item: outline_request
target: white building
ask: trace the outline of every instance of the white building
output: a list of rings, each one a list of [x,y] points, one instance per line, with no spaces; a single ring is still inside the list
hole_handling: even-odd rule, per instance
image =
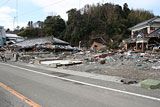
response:
[[[0,46],[3,46],[4,44],[5,41],[6,43],[6,38],[5,40],[6,36],[5,30],[3,26],[0,26]]]

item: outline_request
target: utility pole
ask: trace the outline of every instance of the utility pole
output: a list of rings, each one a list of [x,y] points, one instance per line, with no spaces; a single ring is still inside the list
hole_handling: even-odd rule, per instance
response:
[[[79,41],[79,51],[81,47],[81,41]]]
[[[13,17],[13,31],[15,28],[15,23],[16,17]]]
[[[16,0],[16,21],[17,25],[15,26],[18,26],[18,0]]]

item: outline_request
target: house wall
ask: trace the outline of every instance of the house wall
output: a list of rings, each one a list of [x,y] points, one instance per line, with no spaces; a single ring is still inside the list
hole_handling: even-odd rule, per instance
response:
[[[149,26],[147,29],[147,33],[150,34],[151,32],[151,28]]]
[[[160,23],[155,23],[150,26],[152,27],[159,28],[160,27]]]

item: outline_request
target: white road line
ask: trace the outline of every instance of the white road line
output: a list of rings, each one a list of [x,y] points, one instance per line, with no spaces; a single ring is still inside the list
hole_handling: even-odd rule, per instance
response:
[[[144,98],[153,100],[160,101],[160,98],[153,97],[140,94],[129,92],[116,89],[106,87],[93,84],[79,81],[71,79],[66,78],[53,75],[45,73],[40,72],[33,70],[28,69],[21,67],[16,66],[4,63],[1,63],[1,64],[16,68],[28,71],[39,74],[47,76],[56,78],[67,81],[78,83],[89,86],[103,89],[112,91],[120,93],[122,93],[130,95]]]

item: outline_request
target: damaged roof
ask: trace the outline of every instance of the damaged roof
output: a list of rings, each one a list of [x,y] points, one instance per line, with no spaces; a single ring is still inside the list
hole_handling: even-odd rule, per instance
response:
[[[57,44],[59,44],[68,45],[69,43],[62,40],[56,38],[52,36],[48,37],[46,37],[38,38],[34,39],[26,40],[25,41],[14,44],[14,46],[18,46],[23,48],[27,48],[32,47],[36,45],[40,45],[48,43]]]
[[[128,29],[130,30],[134,29],[138,27],[139,27],[150,24],[155,23],[160,23],[160,20],[156,20],[159,19],[160,19],[160,16],[156,16],[156,17],[150,19],[140,23]]]
[[[156,30],[151,33],[151,35],[158,34],[160,34],[160,28]]]
[[[96,38],[91,38],[93,43],[95,42],[103,44],[107,44],[107,42],[102,38],[104,37],[94,37]]]
[[[6,37],[11,38],[16,38],[21,37],[15,34],[10,34],[6,33]]]
[[[67,42],[54,37],[53,38],[53,44],[62,44],[69,45],[69,43]]]
[[[127,43],[136,43],[136,40],[138,39],[131,39],[129,38],[124,41]]]
[[[147,35],[146,37],[160,37],[160,28],[156,30]]]

